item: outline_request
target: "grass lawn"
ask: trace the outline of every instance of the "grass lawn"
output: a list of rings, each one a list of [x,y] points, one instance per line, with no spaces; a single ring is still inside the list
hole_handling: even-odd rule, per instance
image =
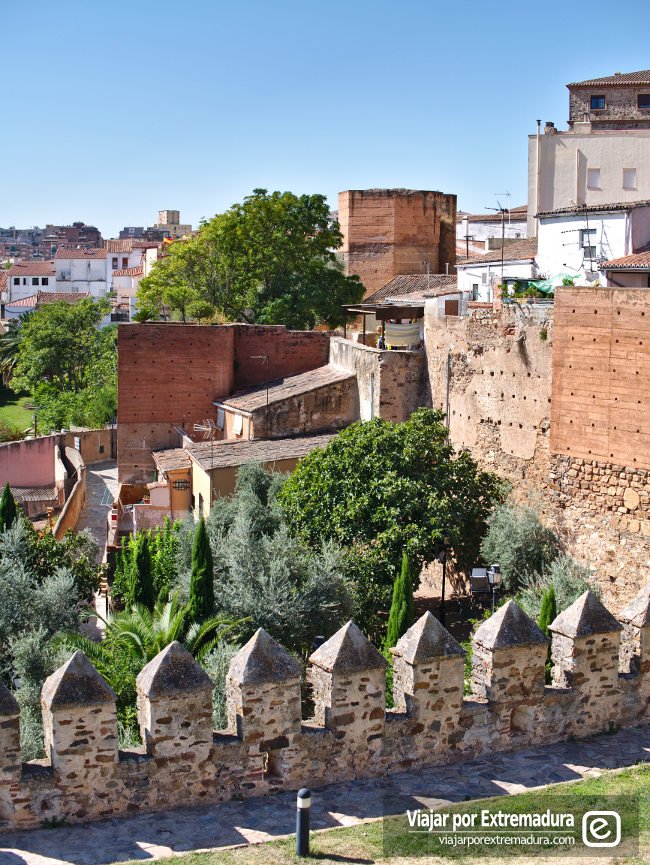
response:
[[[351,863],[362,865],[393,862],[402,865],[443,865],[450,862],[477,865],[487,859],[493,862],[506,862],[512,865],[560,865],[571,862],[577,865],[605,865],[609,863],[636,865],[650,865],[650,764],[642,764],[625,770],[605,773],[599,778],[550,786],[538,791],[451,806],[440,810],[451,812],[475,812],[488,805],[493,813],[502,801],[508,812],[527,813],[546,810],[548,794],[567,797],[568,802],[578,807],[586,796],[616,796],[639,795],[640,853],[632,858],[610,857],[606,855],[554,856],[532,855],[524,856],[496,854],[492,857],[482,856],[478,858],[466,855],[385,857],[383,851],[382,821],[375,821],[344,829],[327,830],[311,834],[311,858],[324,865]],[[287,865],[309,861],[295,857],[295,838],[218,852],[186,854],[173,858],[175,865]],[[400,833],[404,817],[388,818],[392,829]],[[634,813],[623,808],[619,811],[624,825]],[[404,833],[404,841],[407,848],[414,836]]]
[[[17,394],[9,388],[0,384],[0,421],[11,426],[17,427],[23,430],[32,425],[32,421],[33,411],[28,408],[30,401],[30,396],[24,393]]]

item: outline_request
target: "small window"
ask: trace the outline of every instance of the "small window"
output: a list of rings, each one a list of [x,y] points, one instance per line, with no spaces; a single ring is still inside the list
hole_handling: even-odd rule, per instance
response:
[[[118,257],[113,257],[112,260],[112,269],[117,269],[118,267]]]
[[[592,95],[590,99],[590,107],[592,111],[596,111],[605,110],[606,106],[606,97],[603,95]]]
[[[14,277],[14,282],[12,283],[16,286],[19,286],[20,284],[20,278],[16,277]]]
[[[650,93],[646,94],[638,94],[637,103],[638,109],[643,110],[650,110]]]
[[[592,169],[588,169],[587,174],[587,185],[589,189],[600,189],[600,168],[594,168]]]
[[[32,284],[33,286],[37,286],[39,285],[39,281],[38,277],[32,277]]]
[[[172,485],[173,489],[178,490],[188,490],[190,487],[190,483],[188,479],[178,479],[173,481]]]
[[[218,408],[217,413],[216,425],[217,429],[224,430],[225,414],[224,409]]]
[[[49,278],[47,277],[43,277],[41,280],[41,285],[44,286],[48,286],[49,284]]]
[[[477,284],[473,284],[472,287],[472,299],[473,301],[477,301],[479,297],[479,285]]]
[[[123,257],[122,260],[122,268],[124,269],[128,268],[128,257]]]
[[[623,169],[623,189],[636,189],[636,169]]]

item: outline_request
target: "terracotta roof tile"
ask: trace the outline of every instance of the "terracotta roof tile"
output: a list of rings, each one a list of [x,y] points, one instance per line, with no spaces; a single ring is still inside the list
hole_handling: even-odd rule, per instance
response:
[[[55,275],[54,267],[52,261],[41,262],[33,261],[28,261],[24,262],[20,261],[14,263],[12,267],[7,271],[8,276],[45,276],[47,277]]]
[[[6,303],[6,307],[10,308],[19,307],[34,307],[48,303],[63,301],[72,304],[90,296],[90,292],[46,292],[39,290],[36,294],[14,301]]]
[[[398,275],[368,297],[364,298],[363,303],[380,303],[385,301],[388,297],[401,296],[417,292],[429,292],[430,296],[434,296],[438,291],[457,287],[457,279],[456,275],[438,274],[416,274],[412,275]]]
[[[623,73],[616,73],[615,75],[594,79],[589,79],[584,81],[571,83],[566,85],[568,87],[593,86],[604,85],[624,85],[622,86],[650,84],[650,70],[642,70],[642,71]]]
[[[317,448],[324,448],[335,434],[276,439],[262,439],[231,441],[202,442],[188,445],[187,452],[205,469],[238,466],[250,461],[265,462],[303,457]]]
[[[124,269],[118,270],[112,272],[112,276],[127,276],[136,277],[144,275],[144,269],[142,265],[138,265],[140,266],[136,266]]]
[[[640,253],[629,255],[608,261],[601,267],[605,270],[639,270],[643,271],[650,270],[650,251],[646,251]]]
[[[159,470],[164,473],[171,470],[182,469],[191,469],[191,461],[187,450],[183,448],[175,448],[152,452],[152,456]]]
[[[650,206],[650,200],[646,199],[633,202],[617,202],[608,204],[592,205],[585,208],[585,205],[577,206],[571,206],[548,211],[541,211],[535,215],[539,217],[555,216],[565,214],[594,213],[616,211],[624,211],[631,210],[637,207],[645,207]]]
[[[504,262],[508,262],[534,259],[537,253],[537,237],[517,240],[506,245],[503,252],[503,258]],[[465,264],[478,263],[487,263],[500,262],[502,257],[502,252],[500,248],[488,251],[489,252],[482,254],[470,255],[469,259],[463,258],[457,260],[457,265],[461,266]]]
[[[266,405],[267,392],[269,404],[282,401],[297,395],[348,379],[355,378],[355,373],[333,365],[329,364],[319,368],[272,382],[254,387],[234,394],[219,403],[235,410],[251,412]]]
[[[109,239],[104,241],[104,247],[108,253],[130,252],[133,248],[134,241],[131,237],[126,239]]]
[[[55,255],[55,259],[107,259],[107,249],[87,248],[65,248],[63,249],[58,249]]]
[[[501,213],[493,213],[473,214],[458,212],[456,222],[461,223],[465,218],[470,222],[501,222]],[[510,209],[509,213],[511,221],[523,221],[527,219],[527,205],[522,205]],[[508,212],[506,209],[506,222],[508,218]]]

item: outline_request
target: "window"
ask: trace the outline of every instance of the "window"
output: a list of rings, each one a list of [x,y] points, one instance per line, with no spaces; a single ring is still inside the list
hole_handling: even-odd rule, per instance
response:
[[[172,487],[176,490],[189,490],[190,486],[190,483],[188,479],[178,479],[173,481]]]
[[[14,277],[14,282],[12,283],[16,286],[19,286],[20,284],[20,278],[16,277]]]
[[[636,189],[636,169],[623,169],[623,189]]]
[[[39,284],[39,282],[38,277],[32,277],[32,285],[34,286],[38,286]]]
[[[117,269],[118,267],[118,257],[113,257],[112,260],[112,269]]]
[[[650,93],[648,94],[638,94],[637,99],[637,103],[638,109],[643,110],[650,110]]]
[[[233,429],[234,434],[238,436],[242,434],[243,426],[243,415],[236,413],[234,418]]]
[[[224,428],[225,414],[224,409],[218,407],[217,414],[216,425],[217,429],[223,430]]]
[[[600,189],[600,168],[594,168],[592,169],[588,169],[587,174],[587,185],[589,189]]]
[[[587,259],[594,259],[596,256],[596,246],[591,243],[596,240],[596,229],[582,229],[580,232],[580,245],[583,250],[584,258]]]
[[[596,111],[605,110],[606,106],[606,97],[603,95],[592,95],[590,98],[590,107],[592,111]]]
[[[122,260],[122,268],[124,269],[128,268],[128,257],[123,257]]]
[[[472,287],[472,299],[473,301],[477,301],[479,297],[479,284],[473,284]]]
[[[44,286],[48,286],[49,284],[49,278],[47,277],[43,277],[41,280],[41,285]]]

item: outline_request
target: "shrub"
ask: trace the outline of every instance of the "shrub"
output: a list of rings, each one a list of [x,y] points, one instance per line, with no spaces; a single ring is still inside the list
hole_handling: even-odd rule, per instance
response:
[[[213,700],[213,723],[216,730],[226,729],[228,722],[226,700],[226,678],[231,661],[239,649],[236,645],[223,641],[219,641],[208,655],[202,659],[201,665],[212,680],[214,685],[212,694]]]
[[[579,563],[568,554],[559,554],[550,564],[542,575],[534,575],[525,581],[523,587],[515,599],[528,615],[535,620],[539,620],[541,614],[543,598],[548,588],[552,585],[555,597],[557,613],[564,611],[582,594],[587,590],[591,590],[595,595],[600,596],[601,592],[600,586],[591,578],[589,569]]]

